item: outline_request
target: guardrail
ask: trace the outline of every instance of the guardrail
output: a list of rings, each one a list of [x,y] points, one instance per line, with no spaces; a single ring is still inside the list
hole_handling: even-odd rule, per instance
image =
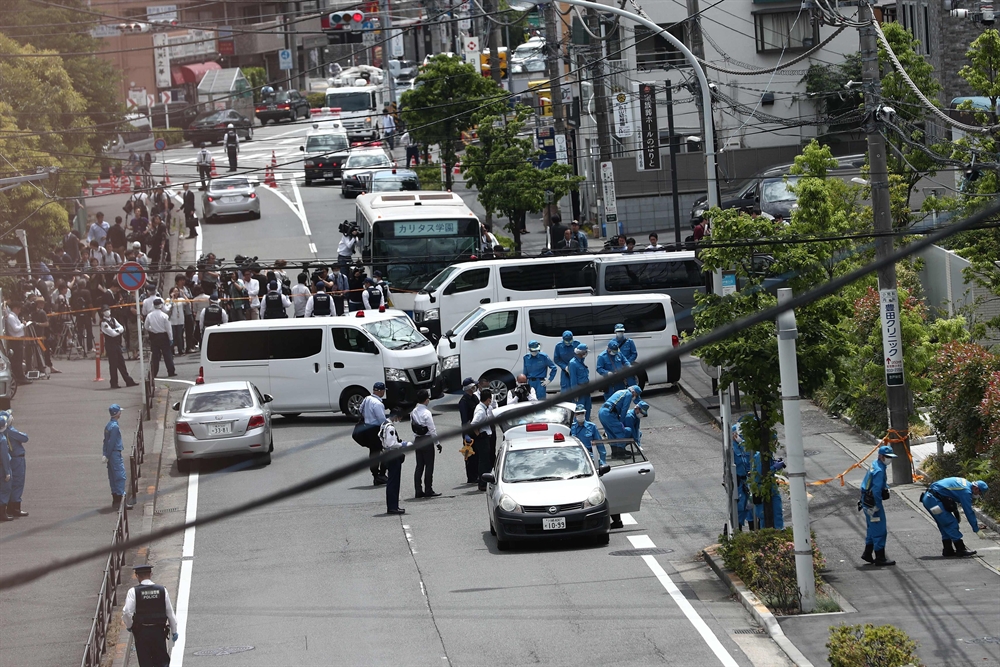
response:
[[[130,469],[130,476],[128,493],[126,499],[126,503],[130,505],[134,505],[138,491],[138,481],[141,476],[141,466],[144,460],[144,434],[142,426],[143,419],[141,414],[138,419],[134,438],[134,444],[129,457]]]
[[[145,403],[142,409],[142,419],[147,420],[151,418],[151,412],[154,400],[155,384],[151,370],[150,358],[146,359],[146,374],[143,380],[145,384]]]

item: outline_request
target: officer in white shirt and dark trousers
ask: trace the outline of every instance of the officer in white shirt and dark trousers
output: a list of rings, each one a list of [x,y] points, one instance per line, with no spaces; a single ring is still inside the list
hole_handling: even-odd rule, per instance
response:
[[[228,314],[219,302],[218,292],[213,292],[209,298],[209,304],[199,315],[199,323],[202,333],[208,327],[223,324],[229,321]]]
[[[319,282],[317,285],[317,291],[315,295],[310,296],[305,307],[304,317],[327,317],[332,315],[333,311],[333,300],[331,296],[326,293],[326,282]]]
[[[476,406],[472,421],[474,427],[478,426],[477,430],[473,431],[474,438],[473,447],[479,463],[478,470],[478,487],[480,491],[486,491],[486,485],[481,476],[492,471],[495,458],[495,437],[493,427],[484,423],[494,418],[492,405],[493,401],[492,391],[488,389],[480,389],[480,403]]]
[[[300,318],[305,317],[307,304],[311,298],[311,292],[307,284],[308,276],[304,271],[298,275],[297,284],[291,287],[291,299],[295,318]]]
[[[430,399],[430,392],[426,389],[419,389],[416,396],[417,404],[410,415],[411,427],[417,437],[429,436],[433,440],[433,445],[422,446],[415,451],[416,465],[414,476],[415,492],[415,498],[428,498],[437,497],[441,495],[433,490],[433,476],[435,460],[435,446],[438,454],[442,452],[432,414],[428,406]]]
[[[378,434],[381,426],[389,420],[383,402],[386,392],[386,384],[380,381],[375,383],[371,394],[364,399],[360,406],[360,411],[364,424],[360,442],[369,449],[369,458],[375,458],[384,450]],[[375,486],[386,484],[388,480],[386,473],[387,469],[384,463],[380,465],[376,463],[371,465],[370,469]]]
[[[287,317],[287,310],[292,304],[288,297],[283,294],[279,289],[277,281],[271,281],[268,285],[268,291],[264,298],[260,300],[260,304],[259,309],[260,319],[278,319]]]
[[[341,271],[340,266],[333,266],[327,280],[336,310],[337,315],[344,315],[346,311],[345,297],[348,293],[350,289],[347,275]]]
[[[169,595],[164,587],[156,584],[149,578],[153,567],[147,564],[133,566],[134,575],[141,583],[129,589],[122,611],[122,617],[126,627],[133,635],[139,667],[170,667],[170,654],[166,646],[168,627],[172,641],[176,642],[179,638],[177,623]]]
[[[376,310],[381,306],[385,305],[384,294],[382,290],[374,284],[373,278],[367,277],[364,280],[364,287],[362,291],[362,299],[363,307],[367,310]]]
[[[168,377],[175,377],[176,375],[171,347],[173,334],[168,310],[164,311],[164,301],[158,297],[153,300],[153,308],[145,318],[144,323],[144,329],[149,337],[151,352],[151,377],[156,377],[158,373],[161,355],[168,371]]]
[[[21,304],[13,301],[8,304],[9,311],[6,317],[6,335],[14,340],[8,340],[8,346],[13,376],[18,383],[23,385],[31,383],[24,374],[23,365],[23,348],[24,326],[19,317],[21,310]]]

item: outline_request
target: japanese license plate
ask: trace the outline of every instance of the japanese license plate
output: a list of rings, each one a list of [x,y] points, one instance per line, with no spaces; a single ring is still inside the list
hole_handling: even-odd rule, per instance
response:
[[[543,530],[560,530],[566,528],[566,521],[564,517],[560,517],[556,518],[542,518],[542,524]]]
[[[238,196],[228,196],[223,198],[224,203],[236,203],[240,201],[241,201],[242,197]]]
[[[333,171],[324,171],[323,173],[323,177],[332,179],[333,177]]]
[[[208,424],[208,434],[211,436],[215,436],[232,434],[232,425],[231,421],[226,423],[212,424]]]

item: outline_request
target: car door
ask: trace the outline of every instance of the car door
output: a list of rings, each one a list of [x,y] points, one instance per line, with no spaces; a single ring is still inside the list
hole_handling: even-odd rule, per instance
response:
[[[460,362],[463,376],[478,378],[492,370],[503,369],[515,374],[520,372],[522,357],[524,353],[521,349],[521,331],[518,325],[521,309],[511,308],[486,313],[463,334]]]
[[[273,409],[279,412],[325,411],[329,409],[330,395],[327,381],[326,358],[322,327],[318,326],[314,328],[299,328],[277,329],[270,331],[270,392],[274,398]]]
[[[611,515],[639,511],[643,495],[655,479],[655,471],[653,466],[646,458],[642,450],[631,442],[626,448],[626,459],[610,458],[610,450],[607,464],[611,466],[611,471],[603,475],[601,479],[605,487]]]
[[[490,303],[493,298],[493,290],[490,284],[490,267],[469,268],[453,276],[448,284],[442,292],[441,301],[442,311],[439,315],[443,321],[450,323],[458,322],[464,315],[477,309],[480,305]]]
[[[332,341],[328,358],[328,382],[330,389],[331,405],[336,409],[341,409],[340,403],[346,392],[355,392],[359,389],[369,392],[375,381],[384,379],[383,363],[379,355],[377,344],[359,328],[333,325],[331,329],[330,337]]]

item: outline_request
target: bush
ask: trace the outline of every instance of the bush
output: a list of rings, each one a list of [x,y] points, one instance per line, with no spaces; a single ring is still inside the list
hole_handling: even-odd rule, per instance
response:
[[[440,164],[435,163],[429,164],[420,164],[413,167],[418,176],[422,190],[442,190],[441,169]]]
[[[799,609],[800,599],[796,577],[792,528],[782,530],[768,529],[737,533],[731,537],[721,536],[719,552],[726,567],[731,570],[768,606],[774,609],[789,611]],[[820,572],[826,565],[813,537],[812,541],[814,574],[818,590],[821,583]]]
[[[168,146],[173,146],[184,142],[183,133],[183,129],[179,128],[172,128],[168,129],[164,128],[158,128],[154,130],[154,138],[163,138],[166,142]]]
[[[325,93],[319,92],[309,92],[305,96],[311,108],[321,108],[326,106],[326,98]]]
[[[921,464],[921,468],[931,483],[945,478],[962,475],[962,464],[958,452],[953,450],[939,455],[936,454],[927,456]]]
[[[267,82],[267,75],[265,67],[242,67],[241,69],[253,93],[253,98],[255,103],[260,103],[260,93],[261,89]]]
[[[1000,369],[1000,360],[980,345],[970,343],[952,342],[942,346],[931,367],[934,386],[934,403],[931,413],[933,424],[939,436],[954,444],[961,461],[971,460],[987,449],[988,416],[980,409],[992,371]]]
[[[902,667],[909,664],[916,664],[917,658],[916,651],[917,645],[906,633],[892,625],[875,626],[871,624],[831,627],[830,641],[825,645],[829,650],[828,661],[832,667]]]

